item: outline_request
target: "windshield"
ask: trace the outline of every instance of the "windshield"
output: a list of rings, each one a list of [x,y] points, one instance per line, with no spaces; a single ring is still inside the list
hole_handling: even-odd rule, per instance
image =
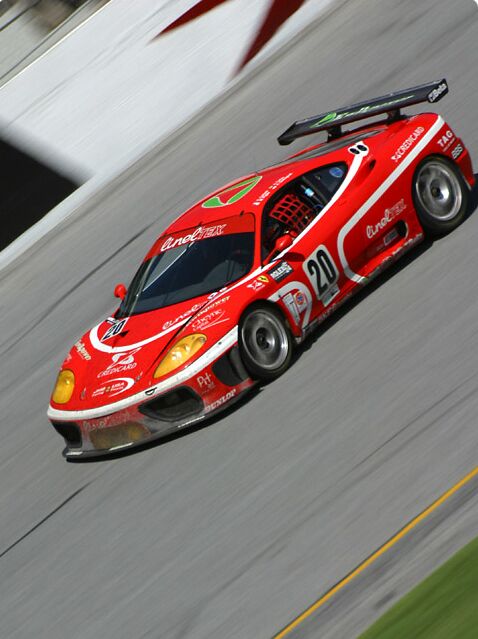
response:
[[[116,316],[123,317],[138,314],[172,305],[216,291],[246,275],[252,267],[254,248],[254,234],[252,230],[238,233],[228,233],[224,225],[224,235],[179,243],[183,238],[198,237],[200,234],[182,232],[180,238],[172,236],[166,239],[162,238],[159,248],[160,252],[155,255],[148,254],[147,258],[136,274]]]

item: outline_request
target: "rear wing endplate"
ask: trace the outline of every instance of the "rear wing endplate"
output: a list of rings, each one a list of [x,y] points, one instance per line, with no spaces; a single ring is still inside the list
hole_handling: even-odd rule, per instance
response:
[[[397,120],[400,116],[400,109],[425,102],[434,103],[438,101],[448,93],[448,85],[445,78],[440,81],[422,85],[349,106],[332,112],[326,113],[295,122],[283,133],[279,136],[278,141],[280,145],[287,145],[294,141],[295,139],[322,131],[328,131],[329,139],[339,138],[342,134],[342,125],[385,113],[389,115],[389,121]]]

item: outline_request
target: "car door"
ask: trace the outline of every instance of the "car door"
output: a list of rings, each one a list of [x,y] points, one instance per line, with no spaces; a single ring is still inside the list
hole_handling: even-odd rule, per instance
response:
[[[400,251],[410,236],[416,234],[416,229],[413,223],[413,205],[410,185],[405,177],[400,180],[393,180],[390,174],[390,166],[385,162],[379,164],[364,144],[366,151],[354,158],[350,171],[353,175],[343,200],[346,219],[337,232],[337,251],[341,268],[349,282],[357,284],[364,284],[392,257]]]
[[[263,259],[269,259],[275,242],[287,233],[294,239],[292,245],[269,273],[277,282],[285,281],[280,290],[280,297],[294,314],[294,306],[298,306],[294,316],[303,313],[303,329],[317,317],[330,309],[347,294],[350,285],[341,268],[337,250],[337,234],[340,227],[347,219],[345,208],[340,205],[341,197],[345,189],[348,166],[346,162],[336,162],[311,170],[288,184],[270,199],[264,210],[262,234]]]

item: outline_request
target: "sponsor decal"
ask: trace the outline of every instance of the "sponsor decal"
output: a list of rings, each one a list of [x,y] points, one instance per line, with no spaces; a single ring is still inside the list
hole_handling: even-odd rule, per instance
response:
[[[117,353],[112,356],[112,363],[104,370],[97,375],[97,379],[111,375],[118,374],[133,370],[137,367],[137,363],[135,360],[134,355],[142,349],[138,348],[127,353]]]
[[[440,137],[437,141],[438,145],[445,151],[448,150],[453,143],[456,139],[455,135],[454,134],[451,130],[447,130],[445,134],[441,136]]]
[[[201,331],[206,328],[210,328],[216,325],[224,322],[229,320],[229,318],[224,318],[225,313],[225,309],[213,309],[208,313],[195,320],[191,325],[193,330],[197,330]]]
[[[303,292],[301,291],[297,291],[294,296],[294,299],[297,307],[299,311],[299,313],[302,313],[307,307],[307,300]]]
[[[287,293],[282,299],[285,304],[289,310],[296,324],[299,325],[300,319],[300,314],[296,305],[294,297],[292,293]]]
[[[303,314],[301,323],[302,327],[308,326],[313,302],[312,295],[309,287],[302,282],[298,281],[291,281],[281,286],[278,291],[277,291],[267,298],[274,302],[281,300],[289,293],[292,293],[299,314]]]
[[[206,314],[207,314],[212,310],[225,303],[230,299],[229,295],[221,298],[209,304],[202,310],[198,313],[197,318],[199,318]]]
[[[366,229],[367,238],[372,239],[376,235],[383,229],[389,225],[393,220],[406,210],[407,207],[403,198],[401,200],[391,207],[385,210],[383,217],[374,225],[368,225]]]
[[[150,396],[154,395],[155,392],[157,388],[158,387],[154,386],[146,390],[145,393],[146,396]]]
[[[228,392],[228,393],[217,400],[206,406],[205,410],[206,414],[216,409],[231,399],[236,395],[237,391],[236,389],[232,389],[232,390]]]
[[[358,111],[344,112],[342,113],[332,112],[326,115],[318,121],[310,126],[312,128],[316,128],[325,124],[334,123],[346,118],[370,113],[373,114],[373,112],[399,103],[412,97],[412,95],[385,102],[380,104],[368,105],[361,107]]]
[[[216,387],[214,381],[209,373],[205,372],[197,377],[196,381],[201,391],[213,391]]]
[[[262,193],[253,203],[254,206],[258,206],[283,184],[286,181],[293,176],[292,172],[279,178]]]
[[[408,240],[402,245],[397,248],[392,254],[386,257],[368,277],[371,279],[375,278],[377,276],[387,269],[389,265],[393,263],[400,255],[408,250],[423,239],[423,233],[420,233]]]
[[[398,239],[400,235],[396,228],[394,228],[388,233],[384,236],[383,240],[383,244],[385,247],[388,246],[397,239]]]
[[[390,188],[397,181],[407,168],[408,162],[402,162],[385,180],[377,190],[368,199],[339,231],[337,239],[337,248],[338,254],[344,274],[351,281],[361,284],[365,283],[369,279],[353,271],[353,270],[348,262],[344,245],[346,238],[353,228],[367,215],[379,196],[381,192]],[[435,139],[444,126],[443,118],[438,116],[435,122],[409,152],[407,160],[409,161],[419,156],[429,142]],[[342,186],[347,184],[350,180],[346,179]]]
[[[340,289],[337,284],[330,287],[330,288],[323,296],[321,299],[322,303],[323,303],[324,307],[328,306],[333,299],[340,293]]]
[[[199,227],[194,231],[183,236],[177,237],[168,237],[163,243],[159,251],[162,252],[197,241],[222,235],[227,225],[225,224],[220,225],[205,227]]]
[[[196,304],[187,311],[177,317],[173,320],[166,321],[163,325],[162,330],[166,330],[179,323],[188,319],[197,311],[201,308],[201,304]]]
[[[74,346],[80,357],[85,360],[89,361],[91,360],[91,356],[82,340],[80,339]]]
[[[92,397],[104,396],[106,395],[110,397],[120,394],[126,391],[132,387],[134,383],[133,378],[117,378],[110,380],[104,385],[98,388],[92,393]]]
[[[211,197],[202,204],[202,208],[217,208],[227,206],[235,203],[247,195],[259,182],[262,178],[262,176],[257,176],[245,180],[223,190],[219,193]],[[223,198],[224,196],[229,196],[225,201]]]
[[[227,287],[223,287],[217,291],[215,291],[209,295],[208,295],[207,299],[210,300],[214,299],[216,297],[226,290]]]
[[[462,145],[460,144],[459,144],[452,150],[451,154],[453,159],[455,160],[463,153],[464,149]]]
[[[417,127],[413,133],[402,143],[391,157],[394,162],[398,163],[408,151],[409,149],[413,147],[416,141],[422,136],[425,131],[424,127]]]
[[[133,421],[134,423],[137,419],[137,414],[135,410],[130,410],[126,409],[116,413],[111,414],[102,419],[86,420],[82,420],[79,422],[82,431],[86,432],[90,432],[93,430],[101,429],[106,427],[115,426],[119,424],[123,424],[128,421]]]
[[[438,87],[434,89],[428,94],[427,98],[430,103],[434,103],[435,102],[444,94],[448,93],[448,86],[446,82],[442,82]]]
[[[329,169],[329,174],[333,177],[337,179],[338,179],[342,178],[344,174],[344,170],[339,167],[333,167]]]
[[[325,245],[321,245],[304,261],[303,268],[313,287],[318,299],[326,306],[339,294],[340,290],[337,284],[339,277],[339,273],[334,261],[330,253]]]
[[[268,279],[267,275],[259,275],[257,279],[262,282],[267,283],[269,283],[269,277]]]
[[[129,318],[125,318],[114,322],[107,330],[101,339],[102,342],[107,340],[114,336],[120,334],[123,330]]]
[[[248,285],[247,283],[247,288],[251,289],[255,292],[262,290],[265,286],[265,283],[258,279],[254,279],[256,280],[252,280]]]
[[[281,281],[293,273],[293,269],[286,261],[282,261],[279,265],[269,272],[270,277],[277,282]]]
[[[400,238],[400,234],[396,227],[391,227],[393,228],[383,236],[379,242],[375,242],[370,245],[366,252],[367,259],[372,259],[376,256],[383,250]],[[406,229],[406,233],[409,231]]]

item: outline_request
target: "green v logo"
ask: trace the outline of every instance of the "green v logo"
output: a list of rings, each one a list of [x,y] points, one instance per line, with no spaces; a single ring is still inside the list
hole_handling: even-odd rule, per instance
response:
[[[257,176],[245,180],[223,190],[219,193],[206,200],[202,205],[203,208],[215,208],[227,206],[235,203],[238,201],[251,191],[258,183],[262,178],[262,176]]]

